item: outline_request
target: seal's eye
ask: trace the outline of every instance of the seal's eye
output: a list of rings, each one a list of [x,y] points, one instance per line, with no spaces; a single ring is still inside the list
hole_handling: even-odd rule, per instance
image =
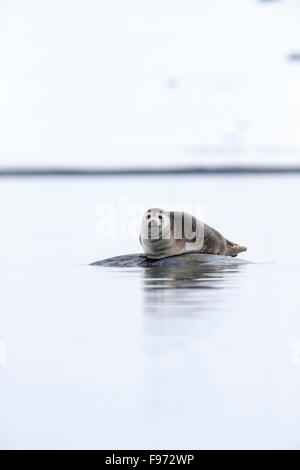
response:
[[[151,215],[149,214],[145,217],[148,219],[150,219]]]
[[[164,219],[163,218],[160,214],[158,218],[160,219],[158,220],[160,220]]]

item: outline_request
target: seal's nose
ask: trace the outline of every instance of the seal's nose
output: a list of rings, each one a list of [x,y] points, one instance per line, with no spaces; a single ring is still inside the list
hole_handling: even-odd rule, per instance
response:
[[[154,240],[159,238],[160,237],[161,229],[161,225],[154,219],[149,220],[149,221],[147,225],[148,233],[148,238]]]
[[[155,228],[160,226],[161,224],[159,223],[161,222],[154,219],[150,219],[148,222],[148,227],[150,227],[150,226]]]

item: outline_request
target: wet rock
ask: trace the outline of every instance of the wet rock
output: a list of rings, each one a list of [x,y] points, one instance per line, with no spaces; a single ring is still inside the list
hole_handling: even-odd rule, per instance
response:
[[[222,267],[233,266],[250,263],[249,262],[240,258],[235,258],[227,256],[223,256],[197,253],[186,253],[186,254],[155,260],[147,259],[144,254],[131,254],[113,257],[91,263],[92,266],[115,267],[156,267],[154,266],[163,267],[177,266],[180,267],[190,267],[203,266]]]

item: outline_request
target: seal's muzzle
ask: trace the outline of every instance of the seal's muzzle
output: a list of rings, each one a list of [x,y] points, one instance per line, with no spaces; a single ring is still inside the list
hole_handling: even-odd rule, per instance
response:
[[[162,224],[157,222],[156,220],[149,220],[148,224],[148,231],[147,236],[148,234],[148,239],[155,240],[161,239],[162,237]]]

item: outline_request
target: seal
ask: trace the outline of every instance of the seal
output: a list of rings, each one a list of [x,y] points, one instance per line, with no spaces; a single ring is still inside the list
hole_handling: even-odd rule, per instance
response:
[[[187,213],[178,211],[166,211],[157,208],[153,208],[146,211],[142,219],[140,234],[140,242],[147,258],[153,259],[157,259],[179,255],[193,252],[236,257],[240,252],[247,251],[246,247],[230,241],[213,228],[205,224],[195,217]]]

